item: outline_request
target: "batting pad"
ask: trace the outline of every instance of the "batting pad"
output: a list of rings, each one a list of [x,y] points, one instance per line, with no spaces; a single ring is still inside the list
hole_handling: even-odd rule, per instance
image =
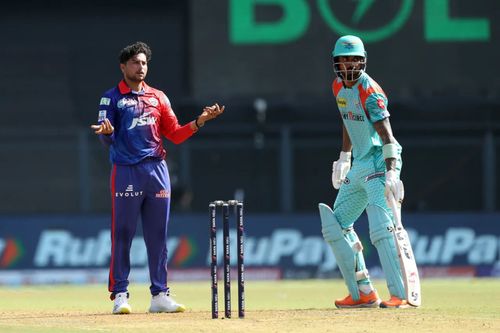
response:
[[[393,230],[393,226],[391,218],[383,208],[375,205],[371,205],[366,208],[369,221],[371,242],[376,248],[378,253],[382,268],[386,277],[387,285],[391,295],[396,296],[402,299],[406,299],[406,295],[396,247],[392,230]]]
[[[359,300],[358,278],[361,283],[369,283],[368,276],[366,269],[365,262],[362,253],[362,245],[353,229],[343,230],[330,207],[324,204],[320,203],[319,208],[322,225],[322,231],[324,239],[330,246],[334,254],[341,272],[343,276],[349,292],[354,300]]]

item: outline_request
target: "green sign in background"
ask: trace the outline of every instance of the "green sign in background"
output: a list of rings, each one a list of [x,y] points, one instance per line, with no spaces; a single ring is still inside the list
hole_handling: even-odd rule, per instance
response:
[[[291,42],[302,38],[307,31],[311,21],[311,7],[316,6],[325,24],[338,35],[352,34],[360,37],[367,42],[375,42],[382,41],[399,32],[404,26],[415,9],[414,0],[400,0],[399,8],[394,16],[377,28],[369,30],[356,27],[368,11],[376,6],[388,6],[383,1],[371,0],[355,0],[357,4],[350,23],[339,20],[335,13],[334,1],[328,0],[317,0],[313,2],[302,0],[229,0],[229,39],[234,44],[282,44]],[[490,37],[490,24],[488,19],[478,18],[451,17],[450,12],[451,0],[424,0],[422,17],[424,26],[422,36],[427,42],[482,41],[488,41]],[[256,10],[258,6],[279,6],[283,14],[280,19],[269,22],[259,22],[256,17]]]

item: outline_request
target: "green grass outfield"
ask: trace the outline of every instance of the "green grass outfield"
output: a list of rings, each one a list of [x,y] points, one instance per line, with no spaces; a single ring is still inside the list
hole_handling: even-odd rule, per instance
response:
[[[148,286],[133,284],[130,289],[133,315],[111,315],[112,304],[109,300],[105,285],[0,287],[0,332],[149,332],[315,332],[386,332],[396,330],[402,332],[500,332],[500,279],[429,279],[423,281],[423,307],[416,309],[364,309],[340,310],[333,307],[333,299],[345,296],[346,289],[341,280],[252,281],[246,283],[246,319],[211,319],[210,304],[210,287],[208,282],[172,283],[171,287],[177,301],[185,304],[189,309],[183,314],[148,314],[149,299]],[[382,281],[376,281],[376,286],[382,298],[387,298],[387,290]],[[236,283],[233,283],[233,317],[237,317]],[[219,314],[223,316],[223,301],[219,300]],[[222,296],[222,283],[219,284],[219,296]]]

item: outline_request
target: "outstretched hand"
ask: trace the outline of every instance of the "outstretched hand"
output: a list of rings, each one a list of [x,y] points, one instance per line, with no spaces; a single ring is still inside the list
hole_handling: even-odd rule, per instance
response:
[[[209,106],[205,106],[202,113],[201,114],[198,118],[198,125],[203,126],[205,122],[213,119],[217,117],[223,113],[225,109],[225,106],[221,106],[220,107],[218,103],[213,104],[215,105]]]
[[[114,129],[109,120],[110,119],[105,118],[103,122],[97,125],[91,125],[91,128],[94,130],[95,134],[100,134],[109,135],[113,133]]]

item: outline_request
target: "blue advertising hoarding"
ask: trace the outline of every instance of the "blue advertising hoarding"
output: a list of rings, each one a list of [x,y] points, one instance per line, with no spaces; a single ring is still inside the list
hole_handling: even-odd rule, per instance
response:
[[[47,283],[63,282],[78,283],[106,281],[110,255],[110,218],[105,216],[47,216],[43,217],[0,217],[0,284]],[[410,236],[422,277],[455,276],[500,276],[500,214],[403,214],[404,221]],[[313,278],[338,277],[339,273],[335,258],[322,238],[319,216],[314,214],[298,215],[245,215],[245,264],[248,279]],[[171,219],[167,244],[169,256],[169,280],[190,280],[209,279],[209,254],[208,215],[182,215],[174,214]],[[131,281],[147,281],[147,257],[139,222],[138,231],[131,248]],[[375,248],[369,242],[366,216],[364,214],[354,226],[363,243],[366,262],[373,277],[380,277],[382,273]],[[231,253],[236,254],[236,227],[234,217],[231,221]],[[218,228],[218,258],[222,259],[222,228]],[[236,256],[232,255],[232,265],[236,267]]]

